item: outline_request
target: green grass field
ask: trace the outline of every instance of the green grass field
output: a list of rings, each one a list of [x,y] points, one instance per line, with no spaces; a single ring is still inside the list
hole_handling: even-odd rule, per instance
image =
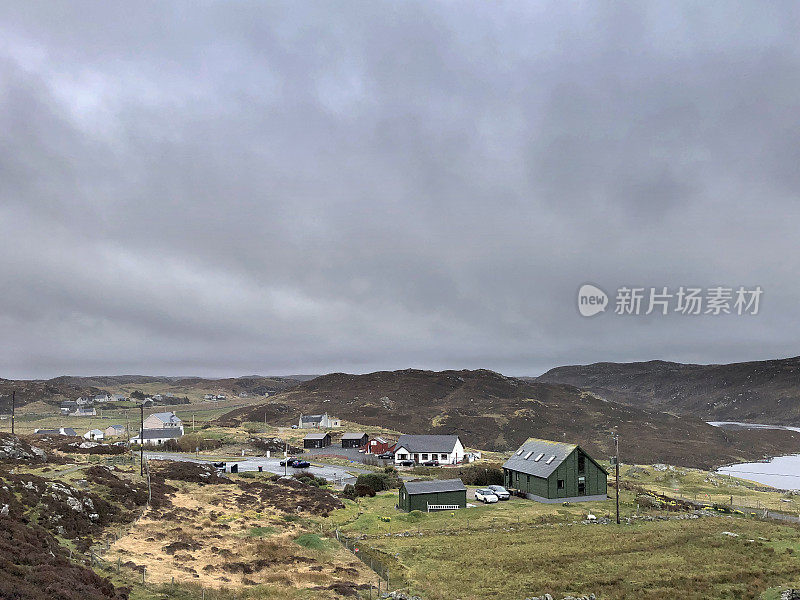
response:
[[[559,599],[564,595],[596,593],[602,599],[738,598],[772,598],[778,586],[800,585],[800,528],[733,516],[714,516],[678,520],[675,513],[640,511],[631,492],[623,491],[621,501],[622,524],[582,524],[588,511],[599,517],[614,514],[614,501],[557,505],[548,505],[520,499],[456,511],[406,514],[396,510],[397,492],[393,491],[347,503],[346,508],[333,513],[327,522],[350,537],[365,535],[360,544],[383,560],[401,583],[427,600],[475,599],[516,600],[549,592]],[[634,515],[673,518],[651,521],[634,518],[631,525],[623,522]]]

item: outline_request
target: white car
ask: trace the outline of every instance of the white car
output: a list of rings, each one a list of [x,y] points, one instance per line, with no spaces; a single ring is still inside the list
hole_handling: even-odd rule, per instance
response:
[[[477,489],[475,492],[475,499],[481,501],[485,503],[498,503],[498,498],[496,494],[490,489],[484,488],[482,489]]]

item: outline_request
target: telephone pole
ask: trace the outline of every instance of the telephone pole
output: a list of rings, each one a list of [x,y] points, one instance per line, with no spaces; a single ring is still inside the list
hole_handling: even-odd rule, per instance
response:
[[[13,435],[15,432],[15,390],[12,391],[11,410],[11,434]]]
[[[619,496],[619,441],[619,437],[617,433],[614,437],[615,441],[615,478],[616,500],[616,523],[620,524]]]
[[[143,401],[140,405],[140,468],[140,475],[144,477],[144,440],[143,435],[144,431],[143,422],[143,414],[144,404]]]

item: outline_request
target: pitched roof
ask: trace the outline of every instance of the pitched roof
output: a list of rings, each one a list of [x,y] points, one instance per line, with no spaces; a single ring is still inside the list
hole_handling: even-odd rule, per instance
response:
[[[321,421],[325,415],[324,414],[322,415],[301,415],[301,421],[304,422],[314,422]]]
[[[63,428],[63,435],[70,436],[77,436],[77,435],[76,431],[72,428]]]
[[[136,436],[136,439],[156,439],[177,438],[182,436],[179,428],[164,428],[162,429],[144,429],[143,436],[140,434]]]
[[[466,491],[466,488],[460,479],[452,479],[448,480],[412,481],[403,484],[408,494],[413,495],[431,493],[459,491]]]
[[[351,432],[347,432],[342,435],[342,439],[346,439],[359,440],[363,438],[363,437],[367,435],[366,433]]]
[[[323,439],[327,436],[329,436],[329,434],[325,433],[311,433],[306,435],[304,439]]]
[[[124,430],[124,426],[120,424],[113,424],[115,425],[111,425],[105,429],[109,429],[110,428],[118,431],[122,431]]]
[[[148,416],[151,417],[155,417],[165,423],[171,423],[180,422],[180,419],[172,412],[162,412],[160,413],[154,413]]]
[[[396,448],[404,447],[410,452],[423,452],[446,453],[452,452],[458,439],[458,435],[408,435],[404,434],[399,437]]]
[[[503,464],[504,468],[542,478],[548,478],[566,458],[578,447],[577,445],[534,438],[530,438]]]

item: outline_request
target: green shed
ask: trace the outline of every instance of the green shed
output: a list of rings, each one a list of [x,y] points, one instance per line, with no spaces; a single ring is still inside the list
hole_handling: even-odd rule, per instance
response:
[[[607,496],[607,471],[577,445],[532,438],[526,441],[503,465],[504,482],[506,487],[520,492],[530,499],[548,503],[571,501],[588,501],[605,500]]]
[[[399,491],[399,500],[398,505],[401,510],[408,512],[415,510],[426,512],[434,510],[452,510],[466,507],[466,488],[460,479],[451,479],[449,480],[415,481],[404,482]]]

